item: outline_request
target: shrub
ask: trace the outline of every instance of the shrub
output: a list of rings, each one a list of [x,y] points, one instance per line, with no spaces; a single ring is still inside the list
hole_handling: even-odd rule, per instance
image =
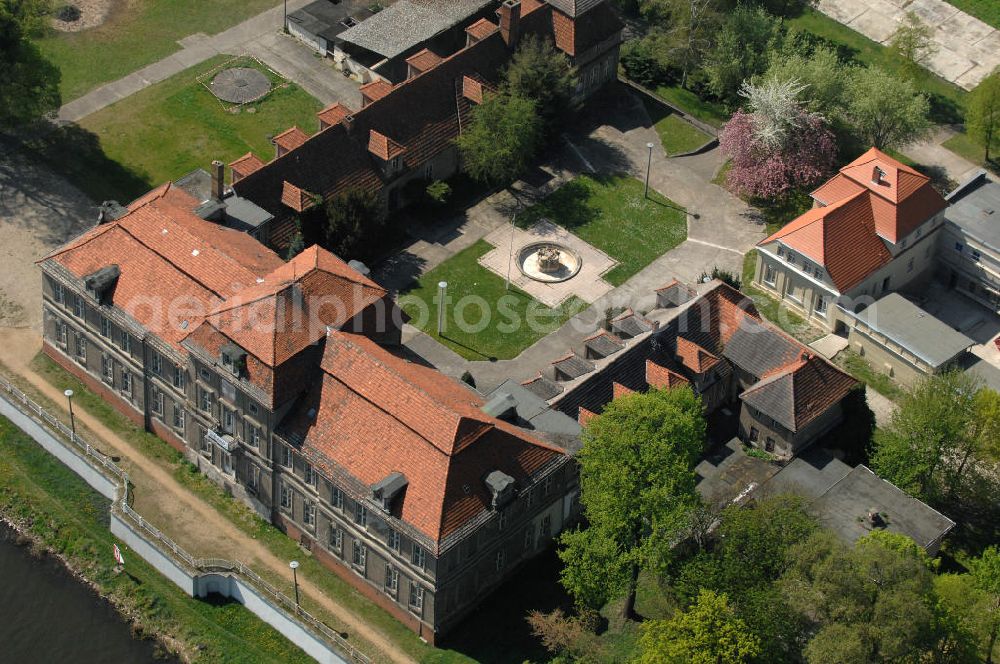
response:
[[[439,205],[445,204],[451,195],[451,188],[449,184],[441,180],[435,180],[426,187],[425,192],[428,199]]]
[[[665,81],[667,74],[655,54],[651,37],[646,38],[629,40],[622,47],[620,61],[626,76],[633,81],[650,89]]]
[[[704,282],[713,279],[718,279],[736,290],[740,290],[742,285],[742,281],[740,277],[728,270],[722,269],[716,266],[712,270],[710,274],[704,271],[700,274],[699,281]]]

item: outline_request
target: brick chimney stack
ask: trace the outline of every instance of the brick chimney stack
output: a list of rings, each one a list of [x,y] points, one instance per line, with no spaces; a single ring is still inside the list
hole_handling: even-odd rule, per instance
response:
[[[225,167],[222,161],[218,160],[213,160],[211,174],[211,195],[215,200],[222,201],[224,197],[224,189],[225,185],[224,172]]]
[[[512,49],[516,47],[519,36],[521,11],[520,0],[504,0],[500,8],[500,19],[499,24],[501,35],[508,47]]]

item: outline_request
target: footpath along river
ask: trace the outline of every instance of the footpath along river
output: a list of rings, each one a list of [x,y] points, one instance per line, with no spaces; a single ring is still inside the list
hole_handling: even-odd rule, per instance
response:
[[[110,605],[68,572],[57,559],[49,557],[35,558],[27,548],[14,544],[16,533],[0,523],[0,664],[25,664],[59,662],[71,662],[75,664],[152,664],[166,661],[154,657],[155,645],[151,642],[133,638],[129,627]]]

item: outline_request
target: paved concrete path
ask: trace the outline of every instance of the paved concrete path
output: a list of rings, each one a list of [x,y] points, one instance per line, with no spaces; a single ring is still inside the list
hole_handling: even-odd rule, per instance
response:
[[[336,101],[347,104],[351,109],[360,109],[362,100],[360,92],[360,85],[334,68],[331,60],[320,56],[306,45],[289,35],[273,30],[263,34],[242,46],[245,51],[261,60],[284,77],[294,82],[318,100],[325,106]],[[317,127],[302,127],[308,133],[312,133]]]
[[[910,145],[903,149],[903,153],[918,164],[942,169],[945,175],[956,183],[961,183],[975,173],[981,170],[980,166],[969,161],[945,147],[943,143],[955,135],[956,131],[948,127],[938,126],[926,139]]]
[[[933,28],[937,52],[924,65],[933,72],[967,90],[971,90],[1000,63],[1000,31],[965,13],[943,0],[885,0],[875,3],[868,0],[819,0],[816,6],[823,13],[879,43],[887,43],[908,13],[915,12],[923,22]]]
[[[265,35],[278,32],[282,29],[284,4],[278,5],[213,36],[198,34],[188,36],[178,42],[181,46],[180,50],[166,57],[122,78],[103,85],[61,107],[57,116],[58,123],[75,122],[122,99],[221,53],[242,54],[248,45]],[[296,10],[308,4],[309,0],[288,0],[288,12]]]
[[[629,94],[617,99],[617,107],[598,110],[598,115],[607,119],[606,123],[582,135],[569,136],[572,145],[567,148],[560,164],[547,168],[558,174],[554,181],[563,181],[575,174],[593,169],[603,173],[625,172],[641,177],[645,173],[648,142],[654,143],[650,184],[652,188],[688,209],[688,240],[661,256],[622,285],[596,301],[591,307],[527,349],[514,359],[494,361],[468,361],[413,327],[404,328],[404,343],[407,349],[447,374],[457,376],[469,370],[481,389],[489,389],[510,377],[521,380],[531,377],[570,348],[576,347],[597,328],[608,308],[614,306],[630,306],[643,312],[653,308],[655,299],[654,289],[676,278],[685,282],[695,282],[704,270],[709,272],[716,266],[740,273],[745,252],[763,237],[763,227],[755,222],[748,206],[725,190],[709,182],[723,161],[717,150],[700,156],[670,159],[666,156],[641,104]],[[472,243],[463,233],[485,234],[482,227],[505,223],[509,217],[498,212],[494,203],[486,200],[471,213],[472,223],[452,232],[448,238],[460,233],[465,247]],[[411,246],[410,250],[427,257],[427,264],[414,268],[414,277],[452,254],[440,245],[435,252]]]

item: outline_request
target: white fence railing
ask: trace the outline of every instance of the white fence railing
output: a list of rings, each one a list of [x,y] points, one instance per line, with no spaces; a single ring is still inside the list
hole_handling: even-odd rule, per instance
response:
[[[126,471],[34,401],[10,382],[6,377],[0,375],[0,392],[10,396],[7,400],[21,411],[67,442],[94,467],[117,480],[119,486],[117,498],[112,502],[112,509],[124,516],[131,524],[144,534],[160,553],[191,569],[194,575],[223,573],[236,575],[256,591],[277,603],[281,609],[295,617],[302,628],[318,637],[347,660],[359,664],[370,664],[370,658],[359,651],[338,633],[303,609],[295,602],[240,561],[213,558],[196,559],[144,518],[130,506],[131,485]]]

